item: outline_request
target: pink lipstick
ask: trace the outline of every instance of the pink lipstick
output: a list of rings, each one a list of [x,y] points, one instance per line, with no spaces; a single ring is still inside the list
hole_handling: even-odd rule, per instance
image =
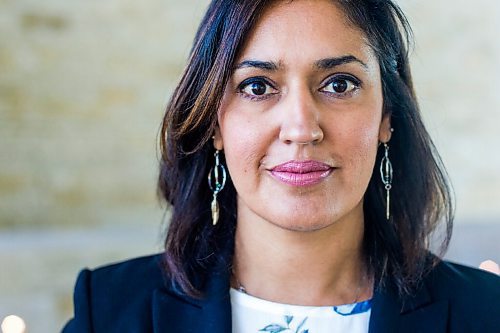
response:
[[[334,168],[329,165],[318,161],[289,161],[276,166],[270,170],[271,175],[278,180],[286,184],[294,186],[305,186],[317,184],[330,175]]]

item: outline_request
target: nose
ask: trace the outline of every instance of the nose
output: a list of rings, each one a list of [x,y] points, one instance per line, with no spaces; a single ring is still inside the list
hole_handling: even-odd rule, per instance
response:
[[[282,106],[283,110],[282,111],[283,118],[280,130],[279,137],[280,141],[289,144],[295,143],[304,145],[309,144],[317,144],[323,140],[324,134],[320,124],[320,111],[313,97],[309,91],[305,89],[300,92],[288,95]]]

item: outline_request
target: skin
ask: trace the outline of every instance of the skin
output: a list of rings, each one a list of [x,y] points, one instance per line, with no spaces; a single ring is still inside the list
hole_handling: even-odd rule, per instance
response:
[[[347,23],[342,11],[330,1],[297,0],[292,2],[279,2],[267,10],[251,31],[238,58],[218,113],[218,125],[214,139],[214,147],[224,150],[228,169],[238,194],[237,200],[238,210],[234,266],[235,280],[244,285],[249,294],[275,302],[306,305],[339,305],[371,297],[372,284],[364,269],[361,248],[364,225],[362,200],[374,167],[378,145],[390,139],[390,119],[382,114],[383,100],[379,64],[360,30]],[[294,186],[278,180],[270,170],[286,161],[318,161],[331,167],[329,174],[314,185]]]

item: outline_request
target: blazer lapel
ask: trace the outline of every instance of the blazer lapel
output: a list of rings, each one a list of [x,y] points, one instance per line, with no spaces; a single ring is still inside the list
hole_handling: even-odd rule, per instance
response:
[[[199,300],[189,297],[180,292],[171,290],[155,290],[153,297],[152,312],[154,333],[163,333],[174,332],[178,333],[199,332],[222,333],[231,332],[231,308],[229,292],[229,275],[226,273],[214,273],[208,278],[205,290],[205,297]]]
[[[397,296],[397,292],[392,285],[383,290],[379,290],[375,292],[373,301],[369,327],[369,333],[388,332],[418,332],[427,333],[440,332],[447,332],[448,304],[446,300],[436,302],[432,300],[427,288],[424,283],[415,295],[402,300]]]

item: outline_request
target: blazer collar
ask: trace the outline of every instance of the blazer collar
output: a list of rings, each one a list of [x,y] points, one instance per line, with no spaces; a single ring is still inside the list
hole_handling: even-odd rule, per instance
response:
[[[209,277],[205,286],[205,296],[200,300],[189,297],[179,291],[171,289],[156,289],[153,294],[152,307],[153,332],[157,333],[172,332],[184,333],[191,332],[202,332],[219,333],[231,332],[231,307],[229,289],[229,273],[225,270],[217,272],[213,272]]]
[[[191,332],[230,333],[232,328],[231,319],[231,306],[229,292],[229,272],[225,269],[211,274],[205,287],[205,297],[200,300],[191,298],[178,291],[171,289],[158,289],[154,291],[152,308],[153,332],[157,333],[170,332],[186,333]],[[369,326],[369,333],[390,332],[403,332],[407,331],[432,333],[446,331],[448,314],[448,301],[444,300],[436,302],[432,300],[431,295],[424,282],[415,294],[404,299],[399,298],[395,286],[389,282],[384,289],[377,289],[374,294]]]
[[[370,317],[369,333],[388,332],[423,332],[430,333],[447,331],[448,301],[445,300],[434,302],[427,287],[424,282],[414,295],[401,299],[398,295],[395,286],[390,282],[386,288],[375,291],[372,305],[372,309]]]

